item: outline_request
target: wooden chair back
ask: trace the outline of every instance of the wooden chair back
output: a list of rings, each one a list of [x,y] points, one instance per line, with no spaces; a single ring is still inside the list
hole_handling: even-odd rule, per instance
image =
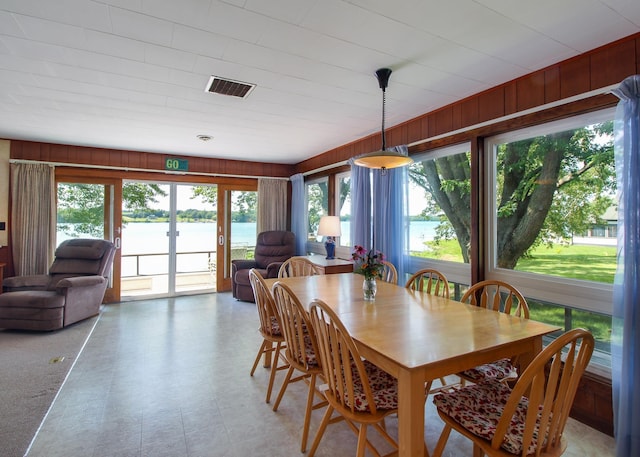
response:
[[[328,388],[325,392],[328,401],[342,414],[349,412],[355,417],[356,394],[353,387],[360,382],[364,393],[369,413],[376,415],[376,407],[369,381],[362,359],[352,338],[334,311],[322,301],[318,299],[311,302],[310,313],[311,324],[315,332],[318,343],[318,348],[325,382]],[[353,418],[348,414],[346,418]]]
[[[311,276],[320,274],[320,273],[316,266],[307,258],[300,256],[295,256],[286,260],[280,267],[278,274],[278,278],[296,277],[305,276]]]
[[[313,332],[309,319],[309,315],[293,291],[285,284],[281,282],[276,282],[273,286],[272,290],[274,297],[277,311],[279,315],[286,343],[285,355],[291,366],[301,371],[307,372],[318,366],[310,364],[311,359],[319,362],[317,356],[318,352],[316,338]]]
[[[406,282],[405,287],[409,289],[426,292],[429,294],[440,296],[445,298],[449,298],[449,284],[444,274],[434,269],[422,269],[413,274]]]
[[[461,302],[467,303],[508,314],[513,314],[518,317],[529,318],[529,309],[525,298],[515,287],[505,282],[496,280],[485,280],[472,285],[461,298]]]
[[[382,273],[382,280],[389,283],[397,284],[398,276],[397,270],[395,266],[391,262],[387,261],[382,261],[383,266],[384,264],[384,269]]]
[[[279,316],[276,309],[273,297],[263,277],[254,269],[250,269],[249,274],[250,282],[253,290],[260,323],[260,332],[265,339],[272,341],[283,340],[282,327]]]

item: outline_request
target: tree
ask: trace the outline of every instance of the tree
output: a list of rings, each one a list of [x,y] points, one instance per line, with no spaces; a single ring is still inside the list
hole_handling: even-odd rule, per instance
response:
[[[326,180],[323,180],[316,183],[311,184],[307,186],[308,221],[308,232],[310,235],[316,233],[319,225],[320,217],[324,215],[328,215],[328,184]]]
[[[190,198],[195,198],[200,197],[206,203],[211,204],[215,209],[217,205],[217,186],[194,186],[192,189],[192,197]]]
[[[237,222],[255,222],[257,219],[257,192],[249,191],[251,192],[244,191],[234,194],[234,200],[232,203],[232,221]]]
[[[100,238],[104,237],[104,220],[105,185],[100,184],[60,183],[57,190],[58,208],[58,229],[69,236],[76,237],[89,235]],[[157,202],[157,197],[166,195],[159,185],[154,184],[134,183],[123,183],[123,207],[133,211],[150,210],[149,203]]]
[[[497,265],[502,268],[514,269],[520,258],[528,253],[531,248],[541,243],[552,243],[570,237],[572,233],[581,232],[596,221],[613,202],[612,197],[615,187],[612,139],[612,121],[602,124],[513,142],[499,145],[497,153]],[[410,168],[410,179],[425,190],[444,214],[460,245],[464,261],[469,263],[470,223],[469,213],[470,199],[470,174],[468,153],[419,162]]]

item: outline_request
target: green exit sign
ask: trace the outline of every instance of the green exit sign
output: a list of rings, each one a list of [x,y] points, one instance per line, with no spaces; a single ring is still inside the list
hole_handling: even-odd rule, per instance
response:
[[[181,171],[185,172],[188,171],[188,159],[170,158],[165,158],[165,170],[174,171]]]

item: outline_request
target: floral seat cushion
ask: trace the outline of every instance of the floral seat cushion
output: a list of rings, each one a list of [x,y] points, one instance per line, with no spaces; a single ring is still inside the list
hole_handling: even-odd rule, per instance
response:
[[[512,378],[517,378],[517,372],[510,359],[505,358],[497,361],[485,364],[462,372],[462,375],[467,378],[478,382],[484,380],[492,379],[497,380]]]
[[[502,415],[507,400],[511,392],[510,388],[501,382],[486,382],[460,388],[449,392],[445,392],[435,395],[433,400],[438,410],[449,416],[469,431],[474,434],[489,441],[493,439],[498,422]],[[522,439],[525,423],[526,414],[529,404],[527,397],[522,398],[512,418],[501,447],[508,452],[518,455],[522,453],[523,444]],[[528,449],[527,454],[534,453],[537,445],[537,433],[535,433],[532,442]]]
[[[376,409],[383,410],[396,409],[398,406],[398,392],[397,379],[388,373],[366,360],[363,361],[368,380],[371,388]],[[359,377],[355,368],[355,362],[352,362],[352,371],[354,378],[354,395],[355,401],[354,410],[361,412],[369,412],[369,406]],[[349,406],[352,406],[349,400],[345,394],[345,400]]]
[[[282,332],[279,325],[277,318],[274,316],[270,316],[271,331],[271,335],[276,336],[282,336]]]
[[[311,337],[307,334],[305,334],[304,337],[305,354],[305,358],[306,364],[310,367],[315,367],[319,366],[318,360],[312,344]]]

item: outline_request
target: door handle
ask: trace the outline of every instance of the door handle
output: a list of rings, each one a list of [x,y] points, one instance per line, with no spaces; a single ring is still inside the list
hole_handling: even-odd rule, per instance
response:
[[[114,244],[116,249],[120,249],[121,245],[121,241],[120,237],[116,237],[114,240]]]
[[[224,245],[224,237],[223,235],[219,235],[218,242],[219,245],[222,246]]]

